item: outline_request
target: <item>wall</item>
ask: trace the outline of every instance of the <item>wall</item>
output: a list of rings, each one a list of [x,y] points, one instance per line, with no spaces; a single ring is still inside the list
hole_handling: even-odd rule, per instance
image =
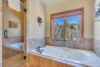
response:
[[[21,31],[21,22],[20,21],[14,14],[7,10],[7,7],[3,6],[3,28],[4,30],[8,30],[8,37],[18,37],[22,36]],[[16,22],[17,22],[18,26],[17,28],[9,28],[9,22],[8,24],[9,20]]]
[[[26,49],[30,50],[34,48],[35,48],[40,45],[44,45],[44,40],[45,42],[44,38],[45,40],[45,10],[44,12],[45,8],[44,4],[41,3],[40,0],[28,0],[27,5],[27,9],[28,7],[27,12],[27,21],[28,19],[27,23],[27,27],[28,29],[27,30],[28,34],[27,32],[28,37],[27,35],[28,39],[28,43],[27,47],[29,47]],[[37,23],[37,18],[39,15],[42,19],[42,22],[40,27],[38,21]]]
[[[56,13],[67,11],[81,8],[84,8],[84,38],[82,42],[80,43],[81,42],[76,43],[78,42],[67,42],[65,43],[61,42],[63,43],[59,42],[58,43],[56,42],[52,43],[55,44],[53,43],[57,44],[61,45],[60,44],[64,46],[68,45],[67,46],[67,47],[76,48],[81,48],[92,49],[93,45],[92,46],[93,42],[92,44],[93,38],[93,30],[94,26],[93,28],[93,23],[94,19],[93,21],[94,16],[93,18],[93,13],[94,7],[93,9],[94,4],[94,0],[66,0],[60,3],[55,4],[47,6],[46,10],[47,12],[46,13],[47,17],[46,15],[47,19],[46,24],[46,37],[48,37],[49,39],[50,35],[50,15]]]
[[[94,1],[95,0],[69,0],[65,1],[61,3],[56,4],[49,6],[47,6],[47,21],[48,19],[47,24],[46,36],[49,37],[50,35],[50,28],[49,30],[50,26],[50,14],[52,14],[66,11],[71,10],[77,9],[80,8],[84,8],[84,27],[85,25],[84,30],[85,28],[84,33],[85,38],[93,38],[93,9],[94,3],[93,5]]]
[[[0,0],[0,67],[2,67],[2,0]]]
[[[94,49],[96,53],[100,56],[100,19],[99,21],[95,21],[94,26]],[[100,4],[100,0],[96,0],[95,5],[96,6],[99,2]]]
[[[5,45],[9,43],[13,43],[20,42],[22,39],[22,35],[23,37],[22,32],[22,23],[18,17],[15,16],[17,15],[15,15],[11,12],[9,11],[6,4],[6,0],[4,1],[3,2],[3,31],[6,30],[8,30],[8,38],[4,38],[4,35],[3,37],[3,45]],[[9,28],[9,22],[8,24],[9,20],[16,22],[17,22],[17,28]],[[4,34],[4,32],[2,33]]]

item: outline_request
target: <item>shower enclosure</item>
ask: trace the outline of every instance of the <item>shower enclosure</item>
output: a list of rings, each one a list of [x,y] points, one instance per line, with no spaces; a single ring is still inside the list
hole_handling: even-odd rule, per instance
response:
[[[24,45],[25,41],[24,43],[25,39],[24,41],[25,37],[25,33],[24,35],[25,29],[25,13],[24,2],[23,0],[7,0],[3,0],[3,34],[2,32],[3,36],[2,39],[3,37],[3,44],[2,48],[3,47],[2,51],[3,55],[2,53],[3,61],[3,67],[8,67],[10,66],[6,66],[7,63],[11,63],[10,62],[12,58],[14,59],[18,59],[18,57],[19,57],[23,58],[17,62],[22,63],[21,60],[25,61],[24,60],[25,52],[25,43]],[[19,12],[17,7],[15,11],[15,8],[13,9],[14,6],[12,5],[15,3],[20,6],[19,9],[20,10]],[[13,66],[15,64],[8,64],[12,66],[9,67]],[[17,4],[17,2],[17,1],[20,2]],[[5,61],[10,61],[8,62]]]

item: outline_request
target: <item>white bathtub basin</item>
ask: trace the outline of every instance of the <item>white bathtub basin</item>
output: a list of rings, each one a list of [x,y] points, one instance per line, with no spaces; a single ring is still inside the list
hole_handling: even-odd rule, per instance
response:
[[[39,49],[43,50],[44,51],[40,54],[47,56],[52,57],[66,61],[68,61],[72,62],[86,65],[94,67],[100,67],[100,57],[97,56],[94,52],[90,51],[75,49],[68,48],[58,47],[51,46],[47,46]],[[35,50],[30,51],[32,52],[39,53]]]
[[[23,51],[24,49],[24,43],[12,43],[14,44],[9,44],[5,46],[13,49],[14,49]]]

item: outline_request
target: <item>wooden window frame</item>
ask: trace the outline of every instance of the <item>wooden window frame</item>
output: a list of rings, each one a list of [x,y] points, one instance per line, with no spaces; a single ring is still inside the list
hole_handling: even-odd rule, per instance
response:
[[[65,29],[66,31],[66,26],[64,24],[64,40],[55,40],[53,36],[53,19],[58,18],[63,18],[61,17],[66,18],[66,17],[70,16],[81,15],[82,16],[81,19],[82,17],[80,24],[80,29],[81,33],[80,36],[80,40],[81,42],[84,37],[84,8],[79,8],[81,9],[76,9],[68,11],[58,13],[52,14],[51,13],[50,20],[50,36],[53,41],[74,41],[72,40],[67,40],[65,39],[66,33]],[[65,22],[64,22],[65,24],[67,23]],[[63,19],[65,20],[67,19]],[[76,13],[75,14],[75,12],[76,12]]]

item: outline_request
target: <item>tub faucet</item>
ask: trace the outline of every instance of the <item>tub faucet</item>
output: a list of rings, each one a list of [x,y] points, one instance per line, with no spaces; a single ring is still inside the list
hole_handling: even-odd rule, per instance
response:
[[[42,46],[38,46],[36,49],[36,51],[40,53],[40,54],[44,51],[40,49],[43,47]]]

